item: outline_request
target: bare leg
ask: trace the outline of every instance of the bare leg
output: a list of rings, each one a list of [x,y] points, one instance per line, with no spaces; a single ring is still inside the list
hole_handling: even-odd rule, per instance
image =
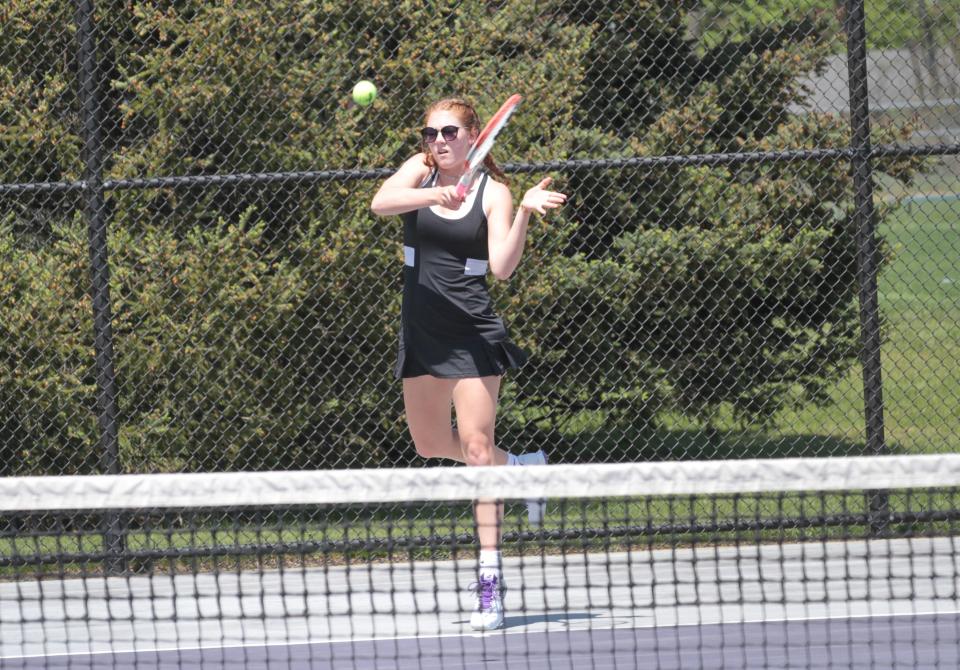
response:
[[[500,380],[497,376],[470,379],[450,380],[423,376],[404,380],[403,387],[408,426],[420,456],[447,458],[465,463],[469,466],[506,465],[508,455],[494,445],[494,429]],[[477,606],[470,619],[471,628],[481,630],[492,630],[503,625],[503,612],[499,553],[503,504],[493,499],[481,499],[474,502],[474,514],[480,550],[476,588]],[[454,431],[451,425],[451,401],[456,411],[458,430]]]
[[[457,383],[465,380],[441,379],[426,375],[417,377],[403,379],[403,395],[408,427],[418,454],[426,458],[445,458],[462,463],[467,463],[459,431],[452,428],[451,419],[451,404]],[[492,451],[494,464],[504,466],[507,462],[507,452],[494,446]],[[462,419],[461,414],[458,410],[458,425]]]
[[[456,380],[453,392],[453,400],[456,411],[461,449],[467,465],[474,466],[502,465],[506,463],[506,454],[495,447],[494,432],[500,376]],[[484,499],[475,502],[475,517],[481,550],[499,550],[503,509],[503,504],[494,500]],[[503,453],[502,459],[497,457]]]

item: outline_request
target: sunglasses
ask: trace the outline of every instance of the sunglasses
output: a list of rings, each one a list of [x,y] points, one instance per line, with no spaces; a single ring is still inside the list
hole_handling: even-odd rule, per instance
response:
[[[439,129],[428,127],[421,129],[421,135],[425,143],[429,144],[434,142],[437,140],[438,134],[442,134],[444,140],[450,142],[456,139],[460,128],[458,126],[448,125]]]

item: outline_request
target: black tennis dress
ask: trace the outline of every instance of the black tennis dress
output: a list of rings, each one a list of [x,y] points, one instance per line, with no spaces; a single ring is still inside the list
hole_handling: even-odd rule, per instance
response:
[[[470,378],[502,375],[509,369],[521,366],[527,359],[526,353],[509,340],[508,332],[501,318],[495,314],[488,291],[486,276],[488,268],[487,220],[482,208],[483,195],[489,176],[483,173],[469,212],[461,218],[451,219],[439,216],[428,207],[403,214],[404,232],[404,282],[399,350],[395,372],[396,378],[413,377],[427,374],[440,378]],[[432,187],[437,176],[435,171],[421,187]]]

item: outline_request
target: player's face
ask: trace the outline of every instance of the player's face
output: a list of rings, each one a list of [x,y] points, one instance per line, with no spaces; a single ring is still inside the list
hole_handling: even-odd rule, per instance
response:
[[[428,117],[426,125],[422,132],[423,140],[438,166],[443,169],[452,169],[463,165],[476,134],[463,126],[462,120],[453,111],[439,110],[434,112]]]

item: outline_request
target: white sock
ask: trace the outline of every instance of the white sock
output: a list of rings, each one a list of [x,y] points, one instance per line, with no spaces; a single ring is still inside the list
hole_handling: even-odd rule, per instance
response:
[[[501,552],[497,550],[481,550],[479,557],[479,576],[488,578],[492,576],[500,578],[500,574]]]

